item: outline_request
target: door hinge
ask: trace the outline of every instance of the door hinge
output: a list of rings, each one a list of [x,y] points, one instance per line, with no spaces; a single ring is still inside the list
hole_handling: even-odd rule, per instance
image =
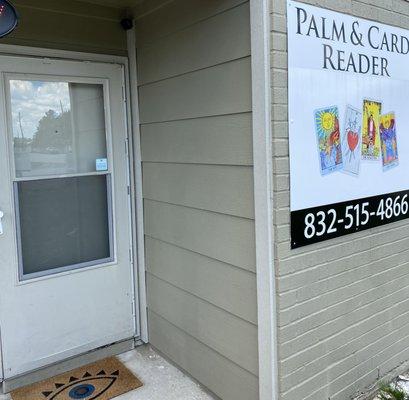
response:
[[[133,264],[133,253],[132,248],[129,248],[129,259],[131,264]]]
[[[125,86],[122,86],[122,96],[123,102],[127,103],[126,102],[126,95]]]
[[[136,304],[134,296],[132,299],[132,311],[133,317],[136,317]]]

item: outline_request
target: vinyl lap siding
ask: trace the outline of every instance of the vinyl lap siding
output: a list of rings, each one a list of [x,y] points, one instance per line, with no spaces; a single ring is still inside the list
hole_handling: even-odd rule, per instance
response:
[[[13,1],[20,15],[20,21],[18,27],[10,36],[0,39],[0,43],[78,51],[102,53],[121,55],[126,55],[126,35],[119,23],[120,19],[120,11],[113,8],[90,4],[79,1],[59,0],[17,0]]]
[[[376,383],[378,379],[408,368],[409,350],[407,345],[409,337],[409,276],[408,272],[409,256],[409,223],[400,222],[296,250],[290,250],[288,133],[287,99],[286,0],[271,0],[272,41],[271,46],[274,153],[274,206],[279,319],[278,323],[280,391],[282,400],[314,400],[318,399],[345,400]],[[409,2],[398,0],[391,2],[363,0],[327,0],[323,2],[307,1],[311,4],[405,28],[409,28]]]
[[[256,400],[258,396],[257,322],[251,117],[251,90],[249,4],[241,0],[227,0],[215,2],[176,0],[136,21],[144,201],[150,342],[223,400]]]

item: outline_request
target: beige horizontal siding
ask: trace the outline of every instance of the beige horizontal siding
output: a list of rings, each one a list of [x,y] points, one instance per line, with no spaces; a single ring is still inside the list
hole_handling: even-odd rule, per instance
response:
[[[289,178],[287,105],[286,0],[272,0],[271,60],[274,164],[274,202],[276,263],[279,315],[278,325],[280,388],[282,400],[314,400],[318,399],[345,400],[373,385],[389,373],[396,374],[400,368],[407,368],[409,356],[407,345],[409,334],[409,276],[407,269],[409,262],[409,225],[407,220],[294,250],[290,250]],[[406,28],[409,26],[409,3],[403,0],[388,2],[361,0],[328,0],[320,5],[330,9]],[[309,0],[305,3],[317,5],[317,1]]]
[[[232,60],[250,56],[250,33],[248,29],[241,29],[248,24],[249,16],[249,6],[245,3],[225,13],[219,14],[208,20],[205,20],[157,40],[155,46],[141,45],[138,51],[138,57],[144,60],[139,69],[139,84],[141,85],[212,66]],[[223,39],[217,47],[213,45],[222,35]],[[211,47],[211,51],[196,51],[197,47],[204,49]],[[187,53],[190,57],[184,57]]]
[[[257,349],[257,330],[256,326],[221,309],[185,291],[175,290],[174,286],[151,275],[148,275],[148,298],[150,309],[201,342],[229,359],[255,375],[259,374],[257,358],[253,356]]]
[[[204,118],[149,124],[141,126],[142,157],[143,161],[175,163],[189,163],[235,165],[252,165],[251,113],[246,112],[241,114],[214,116]]]
[[[167,121],[247,112],[251,111],[251,60],[247,57],[186,74],[139,87],[139,95],[142,100],[140,104],[140,118],[142,124]]]
[[[126,34],[119,24],[120,14],[118,10],[112,8],[90,4],[84,2],[63,0],[59,1],[43,0],[16,0],[15,5],[20,16],[19,25],[13,33],[5,38],[0,39],[0,43],[53,48],[67,50],[93,52],[126,55]]]
[[[145,199],[145,231],[147,235],[178,246],[236,266],[247,270],[255,272],[254,221],[237,217],[165,203]]]
[[[149,323],[151,343],[224,400],[256,400],[258,396],[257,305],[255,263],[254,209],[252,144],[250,31],[248,2],[236,0],[212,2],[176,0],[137,21],[138,60],[146,247]]]
[[[148,272],[153,275],[220,308],[253,324],[257,324],[256,283],[256,277],[254,273],[237,268],[231,265],[150,237],[146,237],[146,262]]]
[[[151,332],[151,340],[159,350],[196,378],[204,385],[211,389],[217,396],[224,400],[258,400],[258,381],[257,377],[249,373],[223,356],[223,355],[213,350],[196,339],[159,316],[150,310],[149,317]]]
[[[175,204],[247,218],[254,218],[253,179],[253,167],[241,166],[229,166],[193,164],[150,163],[144,162],[144,178],[143,182],[145,198]]]
[[[121,16],[121,10],[116,9],[99,4],[92,4],[87,1],[75,0],[70,1],[64,0],[54,1],[56,0],[14,0],[13,4],[19,11],[22,9],[35,9],[60,14],[64,14],[80,16],[92,16],[92,18],[96,18],[113,21],[118,21]]]
[[[206,20],[211,21],[217,14],[225,12],[239,5],[248,2],[245,0],[224,0],[215,2],[211,2],[200,0],[177,0],[167,2],[161,7],[147,15],[143,15],[136,20],[136,31],[137,47],[146,46],[147,44],[154,45],[156,41],[162,37],[173,34],[177,32]],[[223,33],[219,39],[223,40]],[[183,54],[184,59],[187,54]]]

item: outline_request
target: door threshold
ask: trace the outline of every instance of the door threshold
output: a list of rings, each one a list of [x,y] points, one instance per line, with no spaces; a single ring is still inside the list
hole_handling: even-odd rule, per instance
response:
[[[52,377],[100,360],[104,358],[117,355],[131,350],[138,346],[139,342],[133,338],[127,340],[111,344],[71,358],[62,361],[17,377],[7,379],[2,382],[2,392],[5,394],[17,389]]]

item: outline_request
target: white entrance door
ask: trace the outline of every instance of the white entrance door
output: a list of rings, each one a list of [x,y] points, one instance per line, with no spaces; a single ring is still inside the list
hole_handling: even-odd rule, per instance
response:
[[[130,252],[130,227],[126,119],[123,95],[123,68],[119,65],[109,64],[2,56],[0,60],[0,210],[2,215],[0,230],[0,320],[2,361],[4,378],[10,378],[99,347],[133,337],[136,333],[133,307],[134,292]]]

